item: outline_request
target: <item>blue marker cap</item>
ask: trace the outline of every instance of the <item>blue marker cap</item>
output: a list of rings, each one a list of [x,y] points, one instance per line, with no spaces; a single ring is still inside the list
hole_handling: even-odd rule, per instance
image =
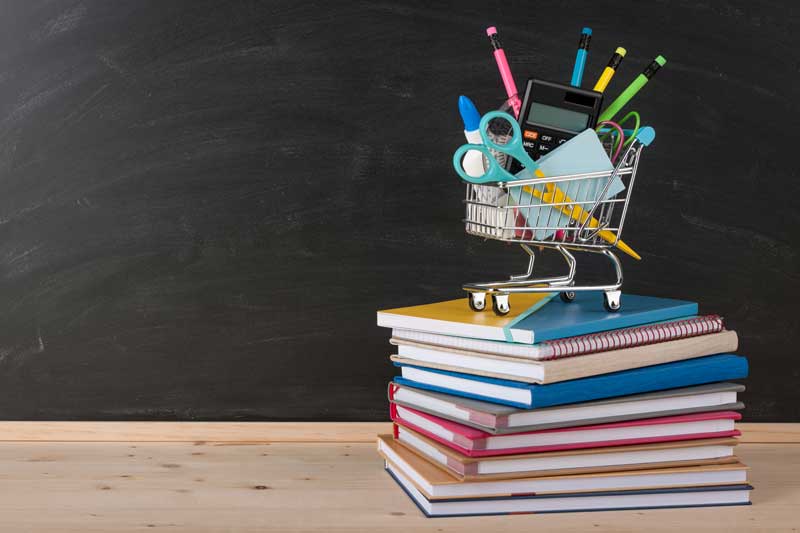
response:
[[[588,27],[584,27],[582,30],[582,33],[589,35],[592,35],[592,29]]]
[[[468,97],[461,95],[458,102],[459,109],[464,125],[465,131],[474,131],[479,129],[481,117],[477,109],[473,103]]]

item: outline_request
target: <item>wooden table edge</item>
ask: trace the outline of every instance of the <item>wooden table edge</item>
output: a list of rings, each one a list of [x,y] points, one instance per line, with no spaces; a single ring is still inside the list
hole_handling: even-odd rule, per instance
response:
[[[40,441],[57,442],[208,442],[231,443],[295,442],[325,443],[348,442],[374,442],[377,434],[391,432],[391,424],[387,422],[214,422],[92,421],[0,421],[0,442]],[[800,423],[741,423],[736,426],[742,432],[741,443],[800,443]]]

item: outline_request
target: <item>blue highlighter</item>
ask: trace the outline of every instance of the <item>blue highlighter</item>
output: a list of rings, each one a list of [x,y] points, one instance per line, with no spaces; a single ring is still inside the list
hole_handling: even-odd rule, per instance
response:
[[[479,127],[481,116],[473,102],[468,97],[461,95],[459,98],[458,103],[459,111],[463,121],[465,133],[479,130]],[[477,143],[481,141],[473,141]]]
[[[480,126],[481,116],[474,104],[467,96],[459,96],[458,105],[459,109],[464,125],[464,133],[467,143],[481,145],[483,142],[480,132]],[[470,177],[481,177],[485,172],[483,154],[477,150],[470,150],[466,152],[461,164],[464,170]]]
[[[591,28],[585,27],[582,30],[571,81],[571,85],[580,88],[588,53],[589,44],[591,39],[592,32]]]

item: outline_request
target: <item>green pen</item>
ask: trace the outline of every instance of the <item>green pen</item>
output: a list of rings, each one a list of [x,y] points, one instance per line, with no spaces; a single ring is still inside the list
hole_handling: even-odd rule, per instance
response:
[[[653,61],[599,116],[598,122],[612,120],[617,113],[627,104],[660,68],[666,64],[666,60],[662,55],[658,55]]]

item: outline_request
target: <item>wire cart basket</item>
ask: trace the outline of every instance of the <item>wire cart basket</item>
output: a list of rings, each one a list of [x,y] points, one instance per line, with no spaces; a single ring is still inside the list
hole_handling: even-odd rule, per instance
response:
[[[515,293],[559,292],[561,299],[568,303],[575,298],[576,291],[603,291],[605,308],[612,312],[621,309],[622,264],[612,250],[620,241],[642,151],[652,140],[653,135],[638,135],[622,153],[613,170],[484,184],[466,183],[466,216],[464,220],[466,232],[479,237],[519,244],[529,258],[527,271],[523,274],[510,276],[508,280],[468,283],[462,286],[469,294],[469,305],[475,311],[484,311],[488,293],[491,297],[493,311],[500,316],[510,312],[509,295]],[[575,282],[576,265],[575,251],[599,253],[607,257],[615,269],[616,279],[606,284],[582,285]],[[538,278],[534,276],[535,249],[551,248],[559,252],[566,263],[567,273],[561,276]]]

